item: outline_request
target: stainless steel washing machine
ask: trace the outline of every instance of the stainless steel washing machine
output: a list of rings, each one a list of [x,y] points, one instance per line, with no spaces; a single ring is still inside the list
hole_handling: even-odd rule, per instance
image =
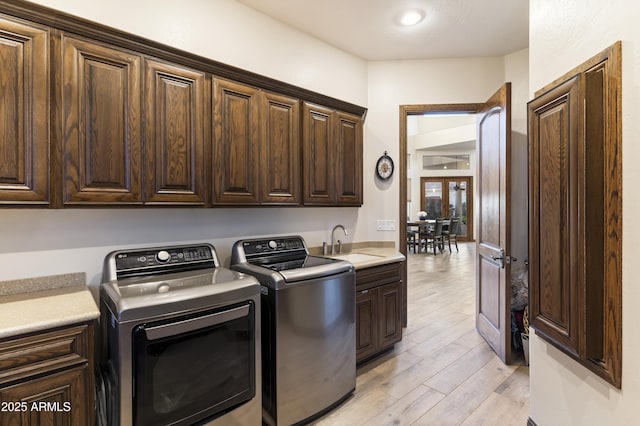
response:
[[[111,252],[105,259],[101,289],[102,372],[98,381],[104,409],[102,421],[110,426],[151,425],[188,425],[199,424],[244,426],[261,424],[261,344],[259,283],[253,277],[221,267],[213,246],[206,244],[145,248]]]
[[[355,388],[356,365],[355,354],[355,273],[353,265],[348,262],[310,255],[303,239],[297,236],[239,240],[232,249],[231,268],[255,276],[262,286],[262,312],[263,422],[271,426],[307,423],[325,413],[350,396]]]

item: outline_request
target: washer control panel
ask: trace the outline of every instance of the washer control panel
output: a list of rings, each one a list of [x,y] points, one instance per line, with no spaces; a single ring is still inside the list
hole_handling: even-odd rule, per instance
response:
[[[178,269],[208,262],[214,264],[211,268],[217,266],[214,249],[211,245],[205,244],[206,245],[188,246],[181,246],[154,248],[128,251],[120,251],[113,253],[112,257],[115,261],[115,267],[118,274],[136,271],[138,273],[147,269],[153,270],[159,267]]]
[[[242,245],[245,255],[249,256],[253,255],[279,253],[302,250],[306,252],[306,247],[303,240],[299,237],[287,237],[283,238],[275,238],[259,240],[244,241]]]

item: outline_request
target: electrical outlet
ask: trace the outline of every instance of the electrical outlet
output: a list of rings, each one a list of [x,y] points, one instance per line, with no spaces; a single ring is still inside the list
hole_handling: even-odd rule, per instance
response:
[[[395,231],[396,229],[396,221],[394,220],[377,220],[377,230],[380,231]]]

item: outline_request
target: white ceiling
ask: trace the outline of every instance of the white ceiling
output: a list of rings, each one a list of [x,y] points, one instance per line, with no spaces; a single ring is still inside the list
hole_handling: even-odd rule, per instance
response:
[[[529,0],[280,0],[236,0],[246,5],[303,32],[368,61],[388,60],[502,56],[528,47],[528,22]],[[398,15],[407,8],[422,8],[426,14],[425,19],[414,27],[403,27],[397,23]]]

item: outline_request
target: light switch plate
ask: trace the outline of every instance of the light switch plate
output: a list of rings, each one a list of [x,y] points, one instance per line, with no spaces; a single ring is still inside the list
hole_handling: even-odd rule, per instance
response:
[[[396,229],[396,220],[384,220],[380,219],[382,220],[377,220],[377,230],[380,231],[395,231]]]

